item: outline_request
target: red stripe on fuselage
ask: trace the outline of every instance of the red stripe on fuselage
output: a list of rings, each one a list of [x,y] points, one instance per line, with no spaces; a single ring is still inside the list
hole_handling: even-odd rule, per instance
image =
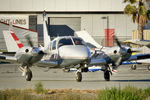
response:
[[[16,33],[11,33],[11,34],[13,38],[17,44],[20,49],[21,47],[22,49],[23,45],[19,40],[15,34]]]

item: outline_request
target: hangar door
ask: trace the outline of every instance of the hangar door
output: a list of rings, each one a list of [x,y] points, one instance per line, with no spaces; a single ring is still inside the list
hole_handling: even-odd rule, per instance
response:
[[[64,36],[74,36],[74,32],[76,31],[80,31],[81,27],[81,18],[79,17],[49,17],[48,21],[49,19],[49,26],[50,24],[49,30],[51,37]]]

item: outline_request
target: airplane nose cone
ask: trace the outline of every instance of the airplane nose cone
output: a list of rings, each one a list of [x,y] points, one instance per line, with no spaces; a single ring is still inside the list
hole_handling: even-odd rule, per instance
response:
[[[89,49],[85,46],[80,45],[76,46],[78,45],[74,46],[73,45],[71,46],[63,46],[59,48],[59,53],[61,58],[64,59],[75,59],[84,60],[89,59],[90,55],[90,53]]]

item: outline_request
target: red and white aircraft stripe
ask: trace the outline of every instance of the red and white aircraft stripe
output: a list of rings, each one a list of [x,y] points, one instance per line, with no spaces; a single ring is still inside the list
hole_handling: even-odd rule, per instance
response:
[[[14,33],[12,29],[9,30],[13,38],[17,44],[18,47],[21,48],[24,46],[19,40],[15,33]]]

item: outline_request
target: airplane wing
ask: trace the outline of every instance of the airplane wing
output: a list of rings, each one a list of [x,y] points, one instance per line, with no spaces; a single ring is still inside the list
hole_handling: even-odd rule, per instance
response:
[[[126,61],[122,62],[122,65],[133,64],[150,64],[150,54],[135,54],[137,55],[133,55]]]
[[[150,64],[150,59],[140,59],[142,60],[137,60],[137,63],[146,64]]]
[[[108,62],[104,59],[98,58],[100,59],[96,58],[98,59],[91,59],[91,61],[89,65],[89,66],[94,65],[106,65],[107,63]]]
[[[104,54],[106,53],[99,53],[98,55],[94,55],[91,59],[91,62],[90,60],[89,66],[96,65],[106,65],[109,61],[110,59],[106,57],[108,56]]]
[[[54,68],[52,67],[56,68],[58,65],[58,61],[54,61],[46,60],[41,60],[34,65],[37,65],[39,67],[47,67]]]
[[[150,57],[150,53],[146,53],[148,54],[139,54],[133,55],[127,60],[130,61],[136,60],[149,59]]]
[[[139,54],[133,55],[126,61],[122,62],[122,65],[131,64],[135,64],[148,63],[146,64],[150,63],[150,53],[146,54]],[[88,65],[105,65],[109,63],[110,61],[110,59],[105,56],[107,55],[102,54],[100,55],[98,56],[100,57],[92,58],[90,64]]]
[[[1,55],[0,56],[0,61],[3,61],[13,63],[17,63],[17,61],[16,57],[9,56]]]
[[[150,41],[148,40],[127,40],[121,43],[126,44],[131,44],[141,46],[148,46],[146,47],[150,48]]]

